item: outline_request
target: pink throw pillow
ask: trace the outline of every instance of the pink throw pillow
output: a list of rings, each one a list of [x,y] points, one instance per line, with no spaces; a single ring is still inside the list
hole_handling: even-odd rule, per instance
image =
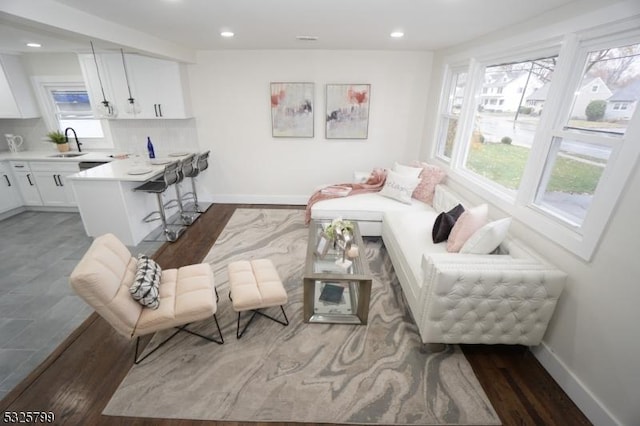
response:
[[[457,221],[452,229],[447,242],[447,252],[458,253],[465,243],[477,230],[481,228],[487,223],[488,209],[488,204],[482,204],[468,210],[464,211]]]
[[[446,176],[446,172],[442,169],[436,166],[425,163],[417,163],[416,166],[422,167],[423,171],[420,175],[420,181],[418,185],[414,190],[412,196],[413,198],[431,205],[433,200],[436,185],[443,181]]]

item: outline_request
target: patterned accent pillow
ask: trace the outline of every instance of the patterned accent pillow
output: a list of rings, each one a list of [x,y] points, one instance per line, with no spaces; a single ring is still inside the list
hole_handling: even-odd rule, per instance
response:
[[[138,256],[136,275],[135,280],[130,289],[133,299],[137,301],[143,306],[155,309],[159,308],[159,287],[162,271],[159,265],[154,261],[144,254]]]
[[[420,175],[420,181],[412,195],[413,198],[431,205],[432,204],[436,185],[442,182],[446,176],[446,172],[442,169],[436,166],[425,163],[416,163],[423,169]]]
[[[389,171],[384,185],[379,194],[406,204],[411,204],[411,195],[415,188],[419,182],[419,178],[410,176],[401,175],[393,171]]]

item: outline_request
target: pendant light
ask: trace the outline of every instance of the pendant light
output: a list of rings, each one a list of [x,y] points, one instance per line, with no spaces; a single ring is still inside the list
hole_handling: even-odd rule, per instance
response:
[[[90,41],[92,51],[98,79],[100,86],[103,98],[101,105],[97,108],[102,118],[116,118],[117,114],[115,106],[105,99],[106,98],[103,86],[101,79],[98,65],[93,43],[94,42]]]
[[[136,114],[140,113],[141,109],[139,104],[133,97],[131,91],[128,75],[123,49],[120,49],[125,76],[127,86],[129,95],[127,107],[127,113],[136,115]]]

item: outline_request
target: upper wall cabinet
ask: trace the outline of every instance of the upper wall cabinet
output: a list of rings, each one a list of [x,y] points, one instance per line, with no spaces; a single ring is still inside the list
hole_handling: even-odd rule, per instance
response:
[[[125,54],[126,70],[126,77],[122,56],[118,54],[99,54],[98,62],[106,99],[115,105],[117,112],[116,119],[183,119],[192,117],[190,106],[188,85],[186,79],[186,72],[185,65],[180,63],[132,54]],[[80,60],[88,85],[98,88],[89,90],[96,93],[98,103],[103,100],[97,76],[95,63],[92,55],[81,55]],[[131,97],[135,99],[137,108],[131,108],[129,100],[129,87],[131,92]]]
[[[10,55],[0,55],[0,118],[32,118],[39,117],[40,113],[27,75],[18,56]]]

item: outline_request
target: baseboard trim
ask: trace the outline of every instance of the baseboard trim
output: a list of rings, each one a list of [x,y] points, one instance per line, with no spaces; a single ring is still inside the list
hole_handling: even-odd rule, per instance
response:
[[[27,210],[24,206],[20,206],[2,213],[0,213],[0,220],[3,220],[23,212]]]
[[[242,194],[238,195],[228,194],[212,195],[212,202],[218,203],[237,204],[268,204],[301,205],[306,205],[310,195],[260,195]]]
[[[562,360],[560,360],[550,348],[544,342],[539,345],[531,348],[531,351],[541,364],[560,386],[569,397],[580,409],[591,422],[595,425],[617,425],[621,424],[573,373]]]

